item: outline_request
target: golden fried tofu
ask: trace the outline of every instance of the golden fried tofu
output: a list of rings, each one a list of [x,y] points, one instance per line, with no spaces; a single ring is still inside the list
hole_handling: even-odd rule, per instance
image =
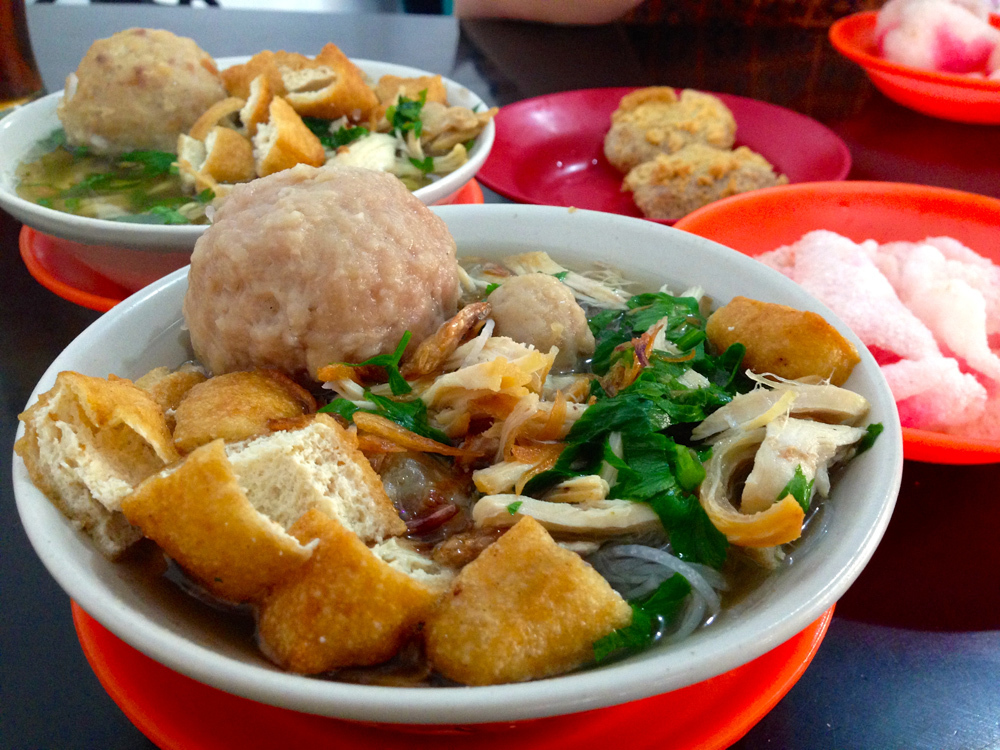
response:
[[[247,135],[252,138],[256,133],[260,123],[266,123],[269,117],[269,106],[274,95],[267,76],[262,74],[252,80],[249,87],[249,93],[244,106],[240,111],[240,120]]]
[[[89,534],[102,553],[111,558],[116,557],[141,537],[121,513],[121,502],[139,482],[178,458],[162,409],[150,395],[127,380],[112,377],[107,380],[71,372],[61,372],[57,377],[55,385],[18,417],[25,425],[24,436],[15,443],[15,450],[24,462],[33,482],[77,528]]]
[[[227,183],[247,182],[256,176],[256,168],[251,140],[232,129],[216,125],[209,133],[205,141],[205,159],[199,171],[218,182]]]
[[[242,440],[267,432],[269,420],[291,418],[316,411],[316,403],[311,394],[282,373],[274,370],[254,370],[228,373],[213,377],[191,388],[175,409],[174,444],[180,452],[185,453],[220,437],[229,442]]]
[[[605,138],[604,151],[609,162],[624,173],[662,153],[671,154],[692,143],[701,143],[719,149],[730,149],[735,142],[736,124],[732,113],[716,96],[692,90],[683,90],[679,98],[671,87],[652,87],[635,91],[623,97],[618,108],[612,115],[611,127]]]
[[[447,92],[440,75],[405,78],[393,75],[384,75],[379,80],[374,89],[376,95],[381,105],[388,105],[393,103],[399,94],[411,99],[418,99],[422,91],[426,93],[424,102],[437,102],[448,105]]]
[[[253,139],[254,153],[257,174],[261,177],[290,168],[301,162],[315,167],[322,166],[326,160],[326,153],[319,139],[304,123],[299,115],[286,100],[278,96],[274,96],[269,105],[269,115],[268,122],[258,124],[257,132]]]
[[[787,183],[786,176],[776,174],[773,167],[765,158],[744,146],[732,151],[724,151],[699,143],[693,143],[672,154],[659,154],[652,160],[638,165],[629,172],[623,183],[623,190],[632,190],[635,203],[647,217],[662,219],[678,219],[710,202],[742,192]]]
[[[372,114],[373,127],[377,128],[379,122],[384,120],[385,113],[388,107],[396,103],[398,96],[404,96],[410,99],[418,99],[422,92],[426,92],[425,97],[425,103],[434,102],[448,107],[447,92],[440,75],[405,78],[393,75],[383,75],[374,88],[379,104]]]
[[[310,557],[311,551],[285,532],[283,528],[256,510],[241,487],[225,452],[223,441],[217,440],[196,450],[177,466],[150,477],[122,502],[122,510],[131,523],[140,528],[145,536],[153,540],[190,575],[216,596],[236,602],[256,600],[266,590],[300,566]]]
[[[276,96],[284,95],[285,91],[281,73],[278,67],[276,54],[268,49],[258,53],[245,63],[230,67],[220,72],[221,77],[226,89],[230,96],[246,100],[250,96],[252,80],[262,75],[267,79],[271,93]]]
[[[199,117],[188,132],[189,136],[198,140],[205,141],[212,129],[220,125],[235,126],[234,117],[247,104],[243,99],[236,97],[229,97],[214,104]]]
[[[301,55],[279,52],[276,59],[285,89],[285,97],[290,105],[301,115],[333,120],[344,116],[355,122],[366,120],[379,103],[377,96],[368,84],[363,72],[335,45],[327,43],[313,61]]]
[[[173,371],[166,367],[155,368],[136,380],[134,384],[150,394],[163,411],[168,427],[172,434],[174,427],[174,411],[190,389],[196,385],[206,380],[206,375],[195,365],[188,363]]]
[[[425,626],[428,659],[446,677],[472,686],[524,681],[563,673],[593,660],[593,642],[631,621],[631,608],[596,571],[575,554],[558,546],[540,524],[526,516],[460,571],[445,598]]]
[[[282,667],[298,673],[313,674],[344,667],[376,664],[390,659],[415,632],[428,615],[440,595],[439,590],[419,582],[380,559],[354,534],[337,521],[316,510],[311,510],[289,530],[305,546],[318,539],[312,558],[307,563],[272,590],[259,608],[258,633],[263,650]]]
[[[706,328],[707,339],[720,351],[737,342],[747,347],[743,365],[757,373],[771,373],[791,380],[811,376],[826,379],[838,387],[846,381],[854,367],[860,360],[855,347],[818,314],[772,303],[764,302],[737,296],[731,302],[715,311],[709,318]]]
[[[356,433],[345,429],[329,414],[317,414],[310,418],[292,419],[290,427],[261,437],[227,446],[227,452],[241,483],[256,508],[287,529],[310,508],[317,508],[328,516],[337,520],[367,543],[377,542],[405,533],[406,527],[385,491],[382,482],[358,447]]]

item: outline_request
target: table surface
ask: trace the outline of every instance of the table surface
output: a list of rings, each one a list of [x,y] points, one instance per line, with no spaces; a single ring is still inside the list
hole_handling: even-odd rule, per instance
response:
[[[331,40],[350,55],[416,66],[456,79],[493,104],[502,105],[540,94],[589,87],[664,84],[738,94],[769,101],[812,116],[835,130],[849,146],[854,160],[850,178],[927,183],[1000,197],[1000,128],[937,121],[897,106],[875,91],[858,67],[836,55],[823,31],[609,26],[572,28],[495,21],[459,22],[452,18],[398,14],[391,0],[344,2],[350,12],[325,14],[129,6],[30,6],[28,18],[36,58],[48,89],[59,89],[92,40],[131,26],[163,27],[192,38],[217,57],[273,47],[312,53]],[[1000,466],[948,467],[907,462],[894,518],[871,563],[838,605],[830,630],[811,667],[778,706],[734,746],[740,748],[963,750],[1000,747],[1000,549],[993,536],[1000,523],[1000,504],[995,502]],[[108,698],[85,661],[75,637],[68,600],[33,554],[16,515],[8,462],[3,461],[0,494],[0,747],[121,750],[153,747]],[[17,252],[18,223],[0,211],[0,455],[11,455],[17,416],[37,380],[55,355],[99,315],[56,298],[30,278]],[[487,190],[487,201],[504,200]]]

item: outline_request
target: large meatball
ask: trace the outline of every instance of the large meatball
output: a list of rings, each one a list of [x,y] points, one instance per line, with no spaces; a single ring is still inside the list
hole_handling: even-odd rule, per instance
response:
[[[510,278],[488,296],[496,326],[495,333],[535,347],[546,353],[553,345],[560,349],[553,366],[559,369],[573,368],[579,357],[594,353],[595,339],[588,326],[585,314],[569,288],[554,276],[540,273],[533,273]]]
[[[86,146],[98,153],[114,154],[139,149],[149,149],[175,152],[178,135],[186,131],[207,108],[227,95],[213,60],[191,39],[177,36],[167,31],[133,28],[94,42],[82,60],[77,70],[67,78],[65,94],[57,110],[70,145]]]
[[[184,313],[195,353],[215,374],[259,367],[280,369],[292,375],[307,373],[314,378],[319,367],[338,361],[357,362],[394,349],[406,331],[412,332],[414,346],[455,313],[459,290],[455,244],[445,224],[390,174],[344,166],[312,167],[302,165],[234,188],[193,250]]]

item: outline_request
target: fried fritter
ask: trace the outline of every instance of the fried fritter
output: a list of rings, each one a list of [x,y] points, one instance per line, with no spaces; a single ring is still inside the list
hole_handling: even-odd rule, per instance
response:
[[[813,312],[797,310],[786,306],[736,296],[731,302],[715,311],[709,318],[706,328],[707,339],[720,351],[735,343],[741,343],[747,348],[743,364],[756,373],[770,373],[790,379],[812,376],[828,380],[838,387],[845,382],[860,359],[855,347],[821,316]]]
[[[319,540],[310,560],[275,588],[263,601],[259,611],[258,632],[263,650],[282,667],[298,673],[313,674],[344,667],[376,664],[390,659],[418,628],[429,613],[440,595],[439,590],[419,582],[380,559],[354,534],[338,522],[313,509],[301,518],[289,531],[304,545]]]
[[[742,192],[787,183],[786,176],[776,174],[772,165],[760,155],[744,146],[731,151],[724,151],[699,143],[693,143],[672,154],[661,154],[631,170],[624,180],[623,189],[632,191],[635,203],[647,217],[662,219],[678,219],[710,202]]]
[[[129,521],[141,529],[144,535],[153,540],[188,573],[215,595],[231,601],[252,601],[308,559],[311,552],[266,516],[256,510],[239,483],[221,439],[193,451],[177,468],[150,477],[122,502],[122,509]]]
[[[558,546],[542,526],[526,516],[461,571],[438,609],[425,626],[428,656],[436,669],[449,678],[472,686],[524,681],[566,672],[593,660],[593,642],[631,621],[631,608],[596,571],[575,554]]]
[[[735,142],[736,124],[732,113],[716,96],[692,90],[683,90],[679,98],[672,87],[652,87],[635,91],[623,97],[618,109],[612,114],[612,125],[605,138],[604,151],[610,163],[624,174],[641,163],[654,159],[659,154],[671,154],[692,143],[701,143],[719,149],[730,149]]]
[[[315,411],[316,403],[311,394],[282,373],[272,370],[255,370],[247,372],[235,372],[216,376],[191,388],[176,408],[175,414],[174,443],[180,452],[187,453],[218,438],[233,442],[268,432],[268,420],[295,417]]]
[[[140,538],[139,532],[128,524],[120,510],[120,502],[142,480],[178,458],[162,410],[152,396],[129,381],[112,376],[107,380],[71,372],[61,372],[57,377],[55,385],[18,417],[25,425],[25,435],[15,443],[15,450],[23,460],[33,482],[76,527],[90,535],[101,552],[114,559]]]

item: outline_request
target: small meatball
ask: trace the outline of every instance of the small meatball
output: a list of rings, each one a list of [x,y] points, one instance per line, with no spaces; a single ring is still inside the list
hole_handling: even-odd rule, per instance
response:
[[[174,152],[179,134],[186,132],[211,105],[225,97],[226,92],[212,58],[191,39],[176,36],[168,31],[133,28],[93,43],[74,74],[67,77],[66,92],[57,110],[70,145],[86,146],[98,154],[115,154],[137,149],[150,149]]]
[[[331,166],[317,168],[301,165],[270,176],[235,186],[193,252],[184,312],[196,356],[216,374],[259,367],[279,369],[292,376],[306,373],[314,379],[319,368],[333,362],[356,362],[394,350],[405,332],[411,331],[413,348],[456,312],[459,289],[455,244],[444,223],[408,191],[395,176],[358,168]]]
[[[860,359],[854,346],[818,314],[781,305],[754,300],[738,296],[728,304],[715,311],[709,318],[706,328],[707,339],[720,351],[737,342],[747,347],[743,365],[757,373],[771,373],[791,380],[811,376],[827,379],[833,384],[839,386],[845,382]]]
[[[716,96],[692,90],[683,90],[679,98],[672,87],[652,87],[635,91],[623,97],[618,109],[612,114],[612,125],[605,138],[604,151],[610,163],[624,174],[641,163],[654,159],[659,154],[671,154],[692,143],[700,143],[720,149],[730,149],[735,142],[736,122],[731,112]]]
[[[647,217],[661,219],[677,219],[715,200],[751,190],[787,183],[786,176],[776,174],[773,167],[765,158],[744,146],[732,151],[723,151],[701,144],[691,144],[671,155],[663,154],[632,169],[624,180],[623,189],[632,191],[635,203]]]
[[[588,326],[585,313],[576,301],[572,291],[556,278],[546,274],[534,273],[510,278],[488,296],[496,326],[494,335],[508,337],[546,352],[554,345],[560,349],[554,364],[557,369],[572,369],[579,358],[594,353],[595,340]]]

